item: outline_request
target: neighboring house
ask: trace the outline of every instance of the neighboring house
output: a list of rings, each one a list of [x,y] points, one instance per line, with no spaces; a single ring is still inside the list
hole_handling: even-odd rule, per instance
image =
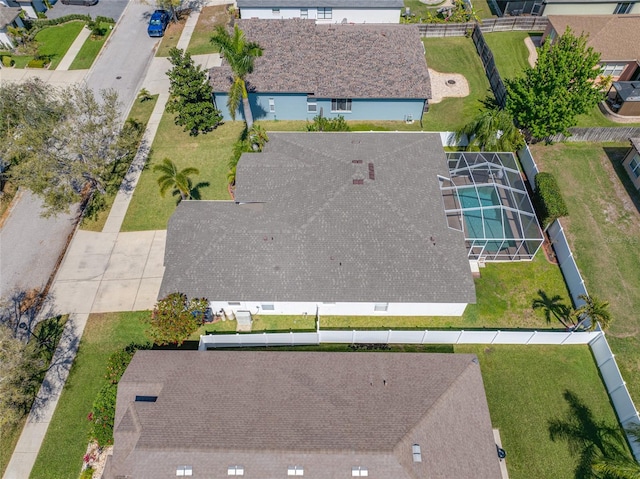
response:
[[[635,81],[617,82],[613,82],[607,96],[607,102],[614,113],[624,116],[635,116],[640,117],[640,79]]]
[[[635,187],[640,190],[640,138],[630,138],[631,146],[623,161],[623,165]]]
[[[20,7],[25,13],[29,18],[37,18],[37,12],[45,12],[47,9],[44,0],[0,0],[0,5],[5,5],[11,7]]]
[[[264,50],[263,57],[256,58],[254,72],[247,76],[250,105],[255,119],[274,120],[300,120],[311,119],[321,113],[326,117],[344,116],[346,120],[389,120],[420,121],[431,95],[430,80],[423,47],[417,25],[317,25],[313,20],[240,20],[239,25],[249,40],[257,42]],[[222,66],[210,69],[210,80],[214,93],[214,100],[226,120],[231,119],[227,106],[228,92],[232,81],[230,68],[224,61]],[[235,117],[242,119],[243,115],[240,108]]]
[[[577,35],[583,33],[588,35],[587,45],[591,47],[601,55],[600,63],[603,76],[611,76],[614,81],[632,81],[640,79],[640,15],[613,15],[609,16],[593,15],[561,15],[548,17],[549,23],[541,41],[553,40],[564,33],[568,27]]]
[[[259,351],[137,351],[118,385],[114,433],[114,449],[105,466],[105,479],[128,478],[168,479],[183,476],[216,479],[242,475],[245,479],[302,476],[309,479],[328,479],[362,477],[393,479],[502,479],[478,358],[471,354],[285,352]]]
[[[449,228],[445,217],[439,178],[448,178],[449,172],[439,134],[417,133],[271,133],[263,153],[243,153],[237,167],[235,201],[182,201],[169,221],[165,254],[165,270],[159,297],[175,292],[210,299],[213,311],[298,315],[309,314],[338,315],[425,316],[462,316],[467,303],[475,303],[475,290],[462,231]]]
[[[554,15],[573,15],[577,16],[586,15],[601,15],[624,14],[640,14],[640,0],[625,1],[613,0],[544,0],[537,2],[538,8],[534,7],[534,14],[547,16]]]
[[[22,10],[17,7],[10,7],[0,3],[0,48],[4,48],[11,49],[15,46],[8,32],[8,27],[14,27],[18,28],[25,27],[19,15]],[[2,68],[1,63],[0,68]]]
[[[307,0],[238,0],[237,4],[242,18],[248,19],[252,18],[261,19],[290,19],[295,18],[316,20],[317,23],[400,23],[400,15],[404,7],[404,0],[324,0],[320,2]]]

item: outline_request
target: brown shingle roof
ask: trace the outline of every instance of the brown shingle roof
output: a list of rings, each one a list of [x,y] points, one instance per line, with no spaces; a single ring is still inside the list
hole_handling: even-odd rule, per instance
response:
[[[119,384],[116,416],[115,445],[111,474],[132,477],[174,477],[177,465],[191,465],[196,476],[205,471],[208,478],[227,477],[227,465],[242,465],[247,477],[284,477],[288,465],[304,466],[305,477],[320,478],[349,477],[350,467],[357,466],[367,467],[370,477],[419,478],[500,478],[500,473],[480,369],[475,356],[451,354],[348,353],[215,351],[203,352],[175,351],[138,351]],[[155,402],[134,402],[135,395],[149,395],[158,383],[164,384]],[[410,447],[419,443],[423,462],[414,464]],[[134,417],[141,426],[137,441],[130,440]]]
[[[587,44],[600,53],[602,62],[613,61],[627,61],[640,59],[640,15],[553,15],[548,17],[551,26],[558,34],[562,34],[568,26],[577,35],[583,32],[589,34]]]
[[[264,50],[263,56],[255,60],[254,72],[247,77],[249,86],[253,91],[269,93],[289,92],[314,94],[320,98],[430,98],[431,94],[429,75],[417,25],[316,25],[314,20],[289,19],[285,20],[248,20],[239,20],[239,26],[249,40],[257,42]],[[225,92],[229,90],[232,72],[224,62],[222,67],[210,69],[211,83],[215,92]]]

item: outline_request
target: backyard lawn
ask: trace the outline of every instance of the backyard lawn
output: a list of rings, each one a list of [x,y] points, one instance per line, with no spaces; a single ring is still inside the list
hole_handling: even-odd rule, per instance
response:
[[[106,26],[106,34],[102,36],[96,37],[92,35],[88,37],[75,58],[69,68],[70,70],[89,69],[98,55],[112,30],[113,24],[102,24],[102,26]]]
[[[173,115],[165,112],[159,126],[148,162],[136,188],[123,223],[122,231],[132,231],[166,229],[168,220],[176,206],[176,197],[167,192],[164,198],[160,195],[157,181],[158,173],[153,171],[153,165],[161,162],[165,157],[173,160],[179,168],[196,167],[201,174],[192,176],[194,181],[201,199],[208,200],[230,200],[227,185],[228,162],[232,155],[233,145],[241,134],[244,127],[244,122],[227,122],[211,132],[193,137],[174,124]]]
[[[210,39],[217,25],[224,25],[229,21],[228,9],[229,5],[216,5],[202,8],[197,24],[191,37],[187,52],[193,55],[217,53],[218,49],[210,43]]]
[[[430,105],[429,111],[423,118],[423,129],[429,131],[454,131],[460,128],[476,115],[482,107],[482,101],[493,96],[480,59],[475,49],[472,39],[463,37],[450,37],[446,38],[429,38],[423,39],[426,51],[427,66],[439,72],[458,73],[464,75],[469,83],[470,95],[462,98],[446,98],[442,102]]]
[[[146,327],[142,320],[150,312],[135,312],[116,314],[94,314],[89,317],[80,345],[78,353],[59,401],[30,477],[34,479],[66,479],[78,477],[82,464],[82,459],[87,447],[90,422],[86,419],[97,393],[106,382],[104,377],[108,356],[132,342],[147,342],[144,332]]]
[[[499,72],[503,80],[507,78],[512,78],[520,75],[525,68],[529,66],[528,59],[529,52],[524,42],[527,37],[541,34],[536,34],[524,32],[515,31],[511,32],[488,33],[483,35],[493,54]]]
[[[404,6],[410,8],[412,14],[416,14],[416,18],[425,17],[429,11],[430,12],[435,15],[437,13],[437,9],[445,3],[445,0],[438,3],[434,3],[433,5],[427,5],[419,0],[404,0]],[[494,17],[488,4],[487,0],[473,0],[472,3],[477,15],[481,19]]]
[[[117,193],[107,194],[105,198],[105,208],[99,212],[95,217],[84,217],[81,222],[80,228],[85,230],[92,231],[101,232],[109,216],[110,210]],[[133,104],[127,119],[134,119],[146,126],[148,122],[157,101],[158,95],[153,95],[151,99],[143,102],[136,100]]]
[[[542,170],[552,172],[557,178],[569,210],[569,217],[562,220],[577,263],[590,293],[603,300],[609,301],[613,319],[608,338],[631,394],[636,401],[640,401],[640,318],[637,313],[640,309],[640,256],[637,251],[640,240],[640,196],[631,184],[621,165],[621,160],[628,148],[627,143],[609,144],[582,143],[564,143],[547,146],[539,144],[532,147],[532,153]]]

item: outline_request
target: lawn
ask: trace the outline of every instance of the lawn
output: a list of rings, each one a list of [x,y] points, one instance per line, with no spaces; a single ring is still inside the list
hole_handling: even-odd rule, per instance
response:
[[[153,171],[153,165],[160,162],[165,158],[173,160],[179,168],[194,167],[201,173],[193,177],[195,185],[202,185],[196,189],[202,200],[230,200],[227,178],[228,162],[232,155],[233,145],[245,127],[243,122],[227,122],[211,132],[193,137],[174,124],[173,115],[165,112],[161,120],[152,148],[149,161],[136,188],[122,227],[122,231],[132,231],[166,229],[168,220],[176,205],[176,198],[169,193],[164,198],[160,196],[157,180],[158,174]]]
[[[252,333],[274,332],[305,331],[316,331],[315,315],[297,316],[271,315],[253,315]],[[199,341],[200,335],[216,333],[236,333],[237,321],[233,320],[227,320],[203,325],[189,337],[189,340]]]
[[[105,198],[105,208],[98,212],[95,217],[84,217],[81,222],[80,229],[91,231],[101,232],[108,218],[111,207],[118,192],[112,194],[107,194]],[[143,101],[135,100],[129,113],[128,119],[134,119],[146,126],[148,122],[157,101],[159,95],[153,95],[151,100]]]
[[[217,5],[202,8],[197,24],[191,37],[187,52],[193,55],[215,53],[219,50],[210,43],[210,38],[217,25],[224,25],[229,21],[228,5]]]
[[[460,128],[476,115],[482,107],[482,101],[493,96],[480,59],[475,49],[472,39],[463,37],[450,37],[446,38],[429,38],[423,39],[426,51],[427,66],[440,72],[458,73],[464,75],[469,83],[470,95],[463,98],[446,98],[442,102],[430,105],[429,112],[423,117],[423,129],[430,131],[454,131]]]
[[[432,5],[427,5],[417,0],[404,0],[404,6],[410,8],[412,14],[415,14],[417,18],[425,17],[429,11],[433,14],[437,14],[437,9],[445,3],[445,0],[443,0],[439,3]],[[473,0],[472,3],[476,13],[480,19],[491,18],[496,15],[493,15],[489,6],[487,0]]]
[[[404,121],[370,120],[368,121],[346,121],[352,131],[419,131],[422,129],[419,122],[416,122],[408,124]],[[307,131],[306,127],[309,123],[303,120],[260,120],[255,122],[261,125],[268,131]]]
[[[89,69],[98,55],[112,30],[113,25],[109,24],[108,25],[102,24],[107,27],[105,35],[97,37],[92,35],[88,37],[70,66],[69,70]]]
[[[484,34],[486,41],[494,55],[495,62],[502,79],[511,78],[518,76],[522,73],[525,68],[529,66],[528,59],[529,52],[524,42],[526,38],[534,34],[524,32],[515,31],[509,32],[490,33]]]
[[[45,28],[35,35],[35,40],[38,44],[38,54],[51,57],[51,62],[50,69],[55,69],[66,53],[73,42],[84,27],[85,22],[75,21],[60,25]]]
[[[590,112],[577,117],[577,122],[576,127],[586,128],[589,127],[620,127],[620,128],[636,126],[640,126],[640,123],[619,123],[612,121],[603,115],[599,107],[595,106]]]
[[[104,377],[108,356],[132,342],[147,342],[144,334],[145,326],[141,319],[149,312],[136,312],[116,314],[94,314],[89,317],[80,345],[79,350],[54,414],[30,477],[36,479],[65,479],[78,477],[82,464],[82,459],[88,443],[89,424],[87,417],[97,393],[106,381]]]
[[[158,47],[156,54],[157,57],[169,57],[169,49],[176,47],[181,36],[186,22],[187,15],[183,15],[179,17],[178,22],[170,22]]]
[[[636,400],[640,400],[640,317],[636,314],[640,309],[640,256],[637,251],[640,240],[640,196],[631,184],[620,163],[628,148],[627,144],[564,143],[547,146],[540,144],[533,146],[532,152],[540,168],[556,175],[569,209],[569,217],[562,219],[576,261],[590,293],[603,300],[609,301],[613,319],[608,338],[631,394]]]

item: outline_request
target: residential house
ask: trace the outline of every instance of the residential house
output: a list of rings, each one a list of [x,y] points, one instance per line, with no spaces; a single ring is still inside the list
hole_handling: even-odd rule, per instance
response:
[[[254,119],[273,120],[307,120],[321,114],[326,117],[344,116],[345,120],[389,120],[420,121],[431,95],[430,80],[423,47],[417,25],[318,25],[312,20],[240,20],[239,25],[249,40],[257,42],[264,50],[263,56],[255,59],[255,70],[247,76],[250,103]],[[232,80],[230,67],[224,61],[222,66],[210,69],[210,80],[214,93],[214,101],[227,121],[231,118],[227,105],[228,93]],[[242,119],[243,115],[239,107],[236,117]]]
[[[137,351],[119,383],[116,406],[113,455],[108,458],[103,478],[110,479],[126,477],[164,479],[186,476],[226,479],[230,476],[242,476],[247,479],[301,476],[311,479],[329,479],[355,477],[407,479],[502,479],[478,358],[472,354],[278,352],[268,351]]]
[[[631,138],[630,140],[631,146],[623,161],[623,165],[635,187],[640,190],[640,138]]]
[[[8,32],[9,27],[14,27],[19,28],[24,26],[20,17],[21,8],[15,7],[10,7],[0,3],[0,48],[9,49],[13,48],[15,46],[11,37]],[[1,63],[0,68],[2,68]]]
[[[290,19],[294,18],[307,19],[312,19],[319,23],[400,23],[400,15],[404,7],[404,0],[324,0],[320,2],[307,0],[238,0],[237,4],[242,18],[248,19],[252,18],[261,19]]]
[[[0,5],[4,5],[10,7],[20,7],[24,11],[26,16],[33,19],[37,18],[38,13],[44,12],[48,9],[44,0],[0,0]]]
[[[336,315],[429,316],[462,315],[467,304],[475,302],[475,290],[462,231],[449,228],[445,217],[439,177],[446,178],[449,173],[439,134],[383,132],[339,133],[272,133],[262,153],[243,153],[237,167],[235,201],[182,201],[169,221],[164,263],[166,268],[158,297],[175,292],[209,299],[213,311],[298,315],[309,314]]]
[[[543,0],[534,2],[534,14],[547,16],[556,15],[571,15],[575,16],[590,15],[606,15],[629,14],[640,14],[640,0],[625,1],[613,0]]]

